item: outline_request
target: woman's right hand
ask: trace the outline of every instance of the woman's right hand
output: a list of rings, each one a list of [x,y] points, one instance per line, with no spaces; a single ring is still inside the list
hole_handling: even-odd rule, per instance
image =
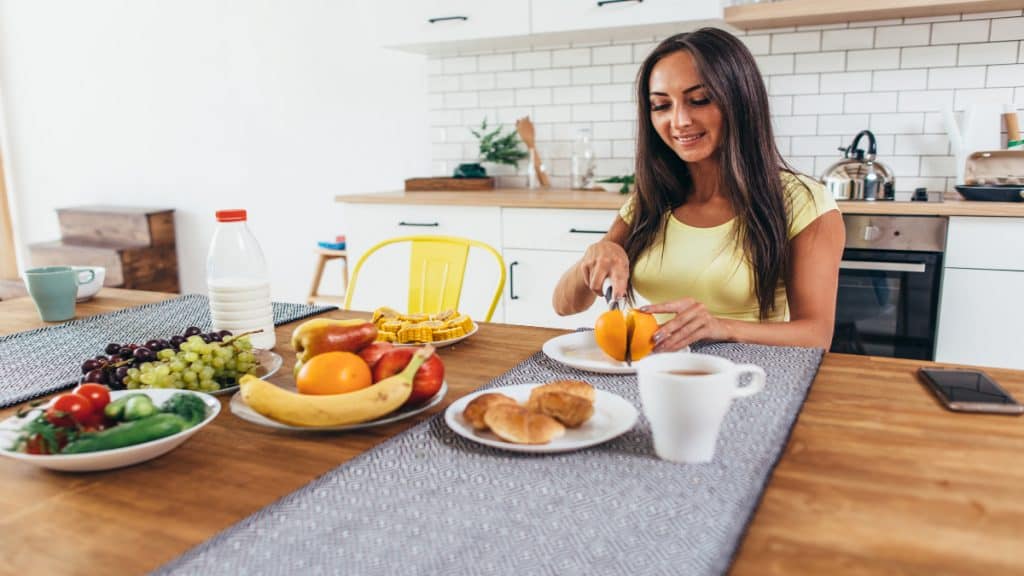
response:
[[[613,241],[603,240],[589,246],[580,262],[579,268],[584,285],[591,291],[602,297],[602,287],[606,278],[610,277],[612,282],[612,298],[622,298],[626,293],[629,274],[629,262],[627,254],[621,245]]]

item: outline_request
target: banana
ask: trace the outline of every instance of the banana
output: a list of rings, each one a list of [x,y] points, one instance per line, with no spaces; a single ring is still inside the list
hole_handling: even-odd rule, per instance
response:
[[[427,345],[418,351],[401,373],[384,379],[368,387],[354,392],[332,395],[306,395],[288,391],[268,382],[249,375],[243,376],[239,383],[242,399],[253,410],[273,420],[294,426],[313,427],[340,426],[364,422],[381,417],[399,408],[411,395],[414,376],[423,363],[434,351],[433,346]]]

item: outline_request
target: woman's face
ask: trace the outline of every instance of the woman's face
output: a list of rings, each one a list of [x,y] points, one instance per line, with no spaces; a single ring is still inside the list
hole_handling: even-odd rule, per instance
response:
[[[649,81],[650,115],[652,125],[661,138],[685,163],[699,163],[713,158],[721,142],[722,126],[722,115],[717,103],[712,101],[704,86],[693,59],[688,51],[677,51],[659,60],[652,69]]]

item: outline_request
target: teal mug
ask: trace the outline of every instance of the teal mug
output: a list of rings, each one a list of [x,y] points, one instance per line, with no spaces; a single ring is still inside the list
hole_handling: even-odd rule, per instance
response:
[[[28,290],[33,299],[42,320],[48,322],[55,322],[67,320],[73,318],[75,314],[76,293],[79,285],[91,282],[95,278],[95,273],[92,269],[75,270],[68,266],[50,266],[30,269],[25,271],[25,277]]]

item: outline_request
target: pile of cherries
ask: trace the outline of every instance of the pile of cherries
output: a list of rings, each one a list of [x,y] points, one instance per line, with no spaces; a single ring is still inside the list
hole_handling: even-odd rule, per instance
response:
[[[204,333],[198,327],[190,326],[180,335],[173,336],[168,339],[152,339],[142,345],[110,343],[105,347],[105,353],[84,361],[81,367],[83,375],[79,381],[83,383],[90,382],[107,385],[112,389],[118,390],[126,388],[124,381],[130,368],[139,364],[157,361],[157,352],[166,349],[179,350],[182,343],[192,336],[199,336],[205,342],[219,342],[233,334],[226,330]]]

